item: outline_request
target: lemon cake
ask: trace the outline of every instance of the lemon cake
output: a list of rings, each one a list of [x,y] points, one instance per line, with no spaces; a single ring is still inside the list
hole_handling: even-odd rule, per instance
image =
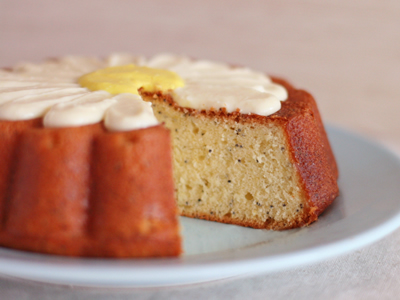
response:
[[[338,194],[336,163],[314,99],[309,93],[295,88],[285,80],[269,77],[260,72],[219,63],[172,55],[158,55],[148,59],[140,56],[116,54],[105,59],[73,56],[36,63],[22,63],[12,68],[0,70],[0,232],[0,244],[10,248],[73,256],[133,257],[176,256],[182,252],[178,215],[250,227],[280,230],[304,226],[313,223]]]

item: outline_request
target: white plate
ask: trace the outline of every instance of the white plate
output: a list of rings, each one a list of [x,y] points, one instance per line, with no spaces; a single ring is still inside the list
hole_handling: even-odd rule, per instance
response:
[[[294,267],[332,257],[348,252],[373,242],[388,234],[400,226],[400,162],[397,157],[374,143],[339,129],[329,128],[329,135],[339,164],[341,196],[336,199],[334,204],[325,211],[318,221],[307,228],[278,232],[252,229],[206,221],[182,218],[185,254],[182,258],[169,259],[109,260],[67,258],[35,254],[0,248],[0,273],[32,280],[56,283],[95,286],[159,286],[203,282],[246,274],[264,273]]]

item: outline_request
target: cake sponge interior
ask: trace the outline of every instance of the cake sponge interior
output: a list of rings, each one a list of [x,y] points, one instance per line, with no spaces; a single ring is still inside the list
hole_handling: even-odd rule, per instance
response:
[[[177,202],[181,215],[257,228],[282,229],[294,227],[304,216],[307,203],[305,194],[301,187],[297,170],[291,161],[284,129],[275,122],[265,122],[261,125],[258,121],[239,122],[225,114],[213,114],[182,108],[172,104],[168,97],[154,95],[150,96],[142,95],[145,100],[152,102],[154,113],[159,121],[164,123],[172,133],[174,174]]]

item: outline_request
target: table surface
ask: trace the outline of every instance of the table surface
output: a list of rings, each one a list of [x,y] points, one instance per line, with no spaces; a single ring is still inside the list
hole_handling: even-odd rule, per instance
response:
[[[78,0],[60,1],[42,0],[30,1],[16,0],[12,1],[0,0],[0,66],[10,66],[20,61],[39,61],[45,58],[70,54],[105,55],[114,52],[129,52],[150,55],[162,52],[170,52],[243,65],[287,78],[297,86],[309,90],[317,99],[324,121],[361,134],[379,142],[400,156],[400,118],[398,114],[400,107],[400,1],[325,1],[221,1],[190,1],[176,0],[170,1]],[[385,238],[372,245],[347,255],[312,265],[275,273],[180,287],[141,289],[99,289],[45,284],[4,277],[0,279],[0,299],[204,299],[324,299],[394,299],[400,292],[400,229]]]

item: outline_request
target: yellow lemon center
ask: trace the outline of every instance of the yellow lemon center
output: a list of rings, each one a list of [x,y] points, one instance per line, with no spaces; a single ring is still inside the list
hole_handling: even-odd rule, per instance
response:
[[[172,90],[184,86],[184,81],[175,73],[171,71],[140,66],[131,64],[129,65],[110,67],[87,74],[79,78],[78,83],[83,87],[85,87],[92,91],[103,90],[113,94],[127,93],[138,94],[138,89],[143,88],[144,91],[151,92]]]

